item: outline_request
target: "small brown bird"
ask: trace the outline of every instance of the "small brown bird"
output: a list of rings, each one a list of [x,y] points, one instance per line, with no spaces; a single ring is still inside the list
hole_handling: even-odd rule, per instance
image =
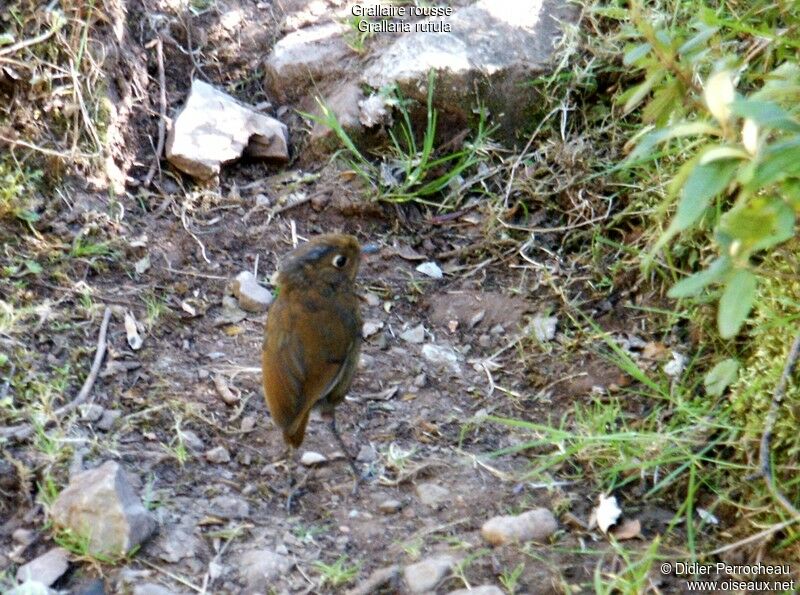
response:
[[[362,323],[354,284],[361,258],[362,251],[356,238],[350,235],[326,234],[314,238],[291,252],[283,263],[277,279],[277,296],[269,311],[262,351],[262,367],[264,394],[273,419],[282,430],[285,442],[296,449],[303,441],[311,409],[317,405],[328,420],[332,433],[347,456],[358,479],[358,473],[336,428],[334,407],[343,401],[352,383],[359,356]]]

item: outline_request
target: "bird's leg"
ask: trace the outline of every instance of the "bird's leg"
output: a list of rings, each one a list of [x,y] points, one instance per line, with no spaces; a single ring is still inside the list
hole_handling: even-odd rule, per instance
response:
[[[296,455],[296,449],[288,446],[288,462],[287,469],[289,477],[289,486],[286,504],[286,510],[291,513],[293,503],[301,494],[302,489],[308,481],[309,473],[304,474],[300,480],[297,480],[298,470],[298,463]]]
[[[337,429],[335,421],[335,413],[333,409],[327,414],[331,417],[328,422],[331,431],[339,446],[343,452],[353,472],[355,479],[352,495],[357,493],[359,484],[361,477],[356,466],[353,458],[350,454],[341,437]]]

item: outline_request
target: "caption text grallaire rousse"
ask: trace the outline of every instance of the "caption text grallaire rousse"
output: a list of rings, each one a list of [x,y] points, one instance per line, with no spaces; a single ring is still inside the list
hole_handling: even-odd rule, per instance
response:
[[[451,6],[398,6],[393,4],[365,6],[355,4],[351,9],[353,16],[359,17],[378,18],[382,20],[375,22],[369,21],[365,19],[358,22],[358,29],[362,32],[411,32],[411,23],[403,21],[397,22],[382,19],[413,17],[449,17],[454,13]],[[450,32],[450,24],[445,21],[433,22],[429,21],[424,23],[416,23],[414,28],[418,31],[439,32]]]

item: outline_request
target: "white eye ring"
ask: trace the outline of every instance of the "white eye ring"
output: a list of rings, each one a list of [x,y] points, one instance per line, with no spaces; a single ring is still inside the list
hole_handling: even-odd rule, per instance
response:
[[[347,262],[347,257],[343,255],[339,254],[338,254],[332,259],[332,263],[336,268],[340,268],[344,267]]]

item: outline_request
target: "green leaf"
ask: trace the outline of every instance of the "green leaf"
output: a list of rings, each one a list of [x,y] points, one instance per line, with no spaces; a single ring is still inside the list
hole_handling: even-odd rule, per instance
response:
[[[681,45],[678,49],[678,54],[682,55],[690,52],[698,47],[702,46],[717,33],[719,27],[703,25],[699,32]]]
[[[693,274],[683,279],[674,285],[669,291],[667,295],[671,298],[676,299],[696,296],[704,288],[710,284],[722,278],[731,269],[731,259],[727,256],[721,256],[712,262],[712,264],[706,269]]]
[[[706,375],[704,379],[704,384],[707,394],[714,396],[721,396],[727,387],[737,380],[738,375],[739,365],[739,361],[733,358],[728,358],[715,365]]]
[[[727,339],[732,338],[736,336],[751,310],[755,296],[757,281],[756,277],[748,269],[739,269],[730,276],[719,302],[718,311],[718,326],[721,337]]]
[[[646,78],[644,82],[625,93],[619,98],[625,102],[623,110],[624,114],[628,114],[636,108],[652,90],[654,86],[660,82],[666,74],[665,68],[659,68]]]
[[[650,51],[652,47],[650,43],[642,43],[632,48],[626,52],[623,58],[623,64],[626,66],[634,65],[642,58],[646,56]]]
[[[697,165],[689,175],[683,188],[681,197],[672,225],[678,231],[683,231],[695,224],[709,205],[712,198],[727,187],[731,180],[738,164],[733,160],[721,160],[702,165]]]
[[[788,179],[782,185],[781,194],[790,206],[796,213],[800,213],[800,180],[796,179]]]
[[[642,115],[643,122],[652,123],[661,126],[665,124],[676,107],[682,106],[682,100],[685,94],[683,87],[678,79],[674,79],[655,92],[651,100],[643,110]]]
[[[715,135],[719,134],[719,129],[712,125],[706,122],[682,122],[665,129],[657,130],[643,137],[635,149],[629,156],[627,162],[634,162],[650,153],[657,144],[676,138],[689,136],[706,135]]]
[[[780,198],[772,196],[754,198],[746,204],[737,205],[720,218],[719,231],[740,243],[738,251],[742,258],[747,258],[753,252],[779,244],[793,237],[794,233],[795,215],[794,211],[787,202]]]
[[[746,151],[738,147],[726,146],[718,146],[708,149],[703,153],[699,163],[702,165],[715,161],[725,159],[730,159],[749,160],[750,156]]]
[[[748,190],[754,192],[772,183],[792,177],[800,177],[800,135],[789,140],[771,145],[767,148],[748,185]]]
[[[792,132],[796,132],[800,131],[800,124],[786,111],[775,103],[767,101],[762,101],[738,99],[731,103],[730,107],[733,113],[739,116],[752,119],[760,127],[770,129],[778,129]]]
[[[15,39],[13,35],[9,33],[2,33],[4,34],[0,34],[0,46],[7,45],[13,44]]]

